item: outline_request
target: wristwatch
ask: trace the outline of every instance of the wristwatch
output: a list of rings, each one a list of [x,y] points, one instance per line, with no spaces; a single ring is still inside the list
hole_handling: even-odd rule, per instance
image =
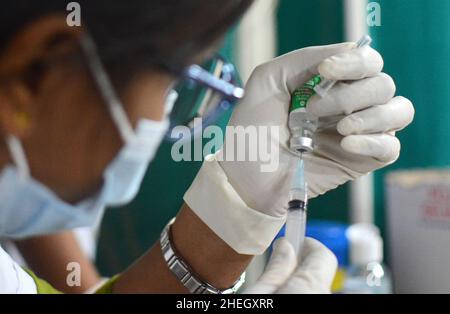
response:
[[[171,226],[175,220],[174,217],[165,227],[161,234],[160,243],[164,258],[170,270],[188,290],[190,293],[197,294],[235,294],[245,281],[245,271],[230,289],[223,290],[218,289],[200,279],[198,275],[194,273],[187,263],[177,254],[171,242],[170,230]]]

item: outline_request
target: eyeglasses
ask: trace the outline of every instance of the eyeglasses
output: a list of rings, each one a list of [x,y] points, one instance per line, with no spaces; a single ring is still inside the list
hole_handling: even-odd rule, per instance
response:
[[[173,89],[178,93],[178,97],[169,116],[171,125],[167,134],[166,138],[171,141],[176,141],[181,138],[172,135],[172,130],[178,126],[185,126],[189,128],[191,137],[190,139],[198,137],[205,127],[215,123],[225,113],[231,111],[238,101],[243,97],[244,93],[240,80],[234,65],[226,61],[223,57],[217,55],[200,66],[198,65],[192,65],[188,67],[182,72],[181,77]],[[195,126],[195,120],[201,118],[201,128]]]

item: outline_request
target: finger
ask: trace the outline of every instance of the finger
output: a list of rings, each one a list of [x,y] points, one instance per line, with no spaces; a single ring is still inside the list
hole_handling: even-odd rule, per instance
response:
[[[396,97],[384,105],[378,105],[350,115],[341,120],[337,125],[337,129],[340,134],[344,136],[355,134],[360,134],[383,133],[401,130],[411,123],[414,117],[414,108],[411,101],[403,97]]]
[[[279,65],[285,68],[289,68],[294,73],[298,73],[312,68],[318,74],[317,68],[324,60],[334,55],[338,55],[346,52],[351,51],[355,48],[355,43],[348,42],[342,43],[323,46],[317,46],[304,48],[293,51],[276,58],[272,61],[265,64],[271,67],[274,65]],[[309,60],[305,63],[305,57]],[[262,67],[264,67],[263,63]]]
[[[321,117],[344,114],[347,115],[359,110],[373,106],[387,103],[395,94],[396,89],[395,84],[391,77],[385,73],[381,73],[376,76],[348,83],[341,82],[337,84],[322,98],[316,95],[312,97],[307,107],[307,111],[316,116]]]
[[[341,142],[341,147],[346,151],[351,153],[374,158],[384,163],[390,163],[395,161],[399,156],[401,147],[400,142],[396,137],[389,134],[375,134],[371,135],[350,135],[343,138]]]
[[[322,77],[333,80],[357,80],[368,77],[374,76],[381,72],[384,65],[383,59],[379,53],[371,47],[367,46],[362,48],[355,49],[332,56],[326,59],[319,65],[318,70]]]
[[[294,270],[297,265],[297,259],[292,245],[284,238],[280,238],[273,244],[273,252],[264,272],[255,284],[246,290],[245,293],[264,294],[269,294],[273,293],[287,280]]]
[[[323,46],[309,47],[297,50],[283,55],[257,67],[251,76],[267,77],[279,82],[285,82],[290,93],[300,86],[305,82],[310,79],[312,75],[318,74],[318,66],[323,60],[333,55],[352,50],[355,46],[355,43],[342,43],[338,44]],[[252,91],[252,85],[253,80],[249,80],[249,83],[246,87],[246,91]],[[260,86],[254,91],[260,94],[262,92]]]
[[[331,251],[318,241],[310,238],[306,238],[303,251],[303,259],[301,264],[295,271],[289,280],[277,291],[280,293],[329,293],[337,268],[337,260],[335,256]]]

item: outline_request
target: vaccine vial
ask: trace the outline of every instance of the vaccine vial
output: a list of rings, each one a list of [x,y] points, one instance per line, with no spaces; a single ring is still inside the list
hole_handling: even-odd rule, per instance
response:
[[[314,134],[317,129],[318,123],[318,118],[311,114],[307,113],[306,108],[308,102],[315,93],[314,88],[321,83],[321,77],[318,75],[312,78],[294,91],[291,98],[288,126],[291,132],[290,145],[291,150],[301,153],[311,152],[314,147]]]

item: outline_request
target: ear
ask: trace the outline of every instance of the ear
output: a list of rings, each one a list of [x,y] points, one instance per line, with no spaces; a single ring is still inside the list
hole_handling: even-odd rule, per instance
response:
[[[44,75],[48,65],[51,65],[52,61],[60,59],[78,50],[80,38],[83,32],[83,28],[67,26],[66,17],[62,15],[53,15],[41,18],[26,25],[19,30],[0,53],[0,128],[4,133],[23,137],[31,131],[36,110],[34,103],[34,98],[40,78]]]
[[[0,87],[0,126],[3,133],[14,135],[21,138],[27,135],[32,129],[31,118],[33,114],[32,101],[30,98],[30,93],[25,89],[23,84],[16,83],[6,88]]]

